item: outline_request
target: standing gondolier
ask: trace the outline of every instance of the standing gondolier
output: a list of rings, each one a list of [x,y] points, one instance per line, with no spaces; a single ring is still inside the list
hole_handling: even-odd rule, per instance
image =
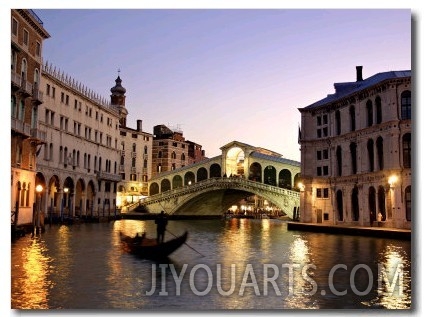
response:
[[[167,215],[166,215],[164,210],[162,210],[155,220],[155,224],[157,225],[157,243],[163,243],[167,224],[168,224],[168,220]]]

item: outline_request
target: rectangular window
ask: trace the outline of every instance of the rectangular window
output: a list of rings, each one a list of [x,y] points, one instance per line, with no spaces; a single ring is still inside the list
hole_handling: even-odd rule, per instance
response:
[[[322,176],[322,167],[318,166],[317,169],[317,176]]]
[[[23,36],[23,44],[27,46],[28,46],[29,40],[29,35],[28,31],[24,29]]]
[[[322,198],[322,189],[321,188],[317,188],[316,191],[316,197],[318,198]]]
[[[46,86],[46,95],[50,95],[50,86],[48,83]]]
[[[317,129],[317,138],[321,138],[322,135],[321,130],[322,129]]]
[[[323,159],[328,159],[328,150],[326,149],[324,150],[323,151]]]
[[[323,129],[323,136],[326,137],[328,136],[328,129],[329,128],[325,127]]]
[[[321,160],[322,158],[322,152],[321,151],[317,151],[317,160]]]
[[[329,188],[324,188],[323,191],[323,198],[329,198]]]
[[[323,115],[323,124],[327,124],[328,122],[328,116],[327,115]]]
[[[52,98],[55,98],[55,87],[52,87]]]
[[[12,18],[12,24],[11,26],[12,34],[16,36],[18,35],[18,21],[16,19]]]
[[[329,174],[328,171],[329,173],[328,166],[323,166],[323,175],[325,176]]]
[[[61,103],[64,103],[65,99],[65,95],[64,92],[61,92],[61,100],[60,98]]]
[[[317,120],[317,126],[320,126],[322,122],[320,115],[319,117],[318,115]]]

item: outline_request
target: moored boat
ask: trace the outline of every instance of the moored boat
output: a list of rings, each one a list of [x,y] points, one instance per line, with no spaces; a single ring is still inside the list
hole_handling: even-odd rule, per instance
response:
[[[186,231],[182,235],[168,241],[161,243],[157,243],[156,239],[146,238],[145,234],[141,235],[137,235],[133,237],[128,236],[120,232],[121,240],[128,252],[136,255],[142,258],[157,260],[169,258],[168,257],[185,243],[186,243],[188,232]]]

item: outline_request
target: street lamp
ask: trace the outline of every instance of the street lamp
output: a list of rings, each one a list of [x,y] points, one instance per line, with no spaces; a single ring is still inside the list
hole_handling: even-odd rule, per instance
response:
[[[65,187],[64,189],[65,197],[65,208],[67,208],[67,214],[69,217],[69,213],[68,204],[69,204],[68,200],[68,196],[69,188]]]
[[[37,199],[36,208],[36,219],[35,223],[36,229],[36,234],[38,234],[39,233],[40,225],[41,201],[41,194],[43,190],[43,186],[39,184],[39,185],[36,186]]]
[[[388,183],[391,189],[394,189],[397,181],[398,179],[399,178],[395,175],[391,175],[388,180]]]

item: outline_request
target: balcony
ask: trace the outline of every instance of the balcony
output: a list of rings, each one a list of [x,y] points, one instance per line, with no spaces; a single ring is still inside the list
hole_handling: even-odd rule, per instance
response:
[[[11,81],[12,91],[17,91],[23,95],[23,97],[28,97],[32,95],[33,93],[33,85],[28,82],[27,80],[23,79],[21,75],[18,74],[12,70],[11,73]]]
[[[13,132],[21,134],[25,136],[30,137],[31,135],[31,129],[30,125],[21,120],[12,117],[11,120],[11,129]]]
[[[11,73],[11,82],[12,90],[15,91],[19,90],[21,86],[21,76],[12,70]]]
[[[46,138],[47,133],[44,131],[39,130],[41,129],[34,128],[32,129],[31,130],[31,139],[36,140],[38,144],[42,144],[46,143],[46,142],[47,136]]]
[[[33,89],[32,100],[36,105],[39,105],[43,103],[43,92],[38,89],[39,88],[38,85],[34,85]]]

